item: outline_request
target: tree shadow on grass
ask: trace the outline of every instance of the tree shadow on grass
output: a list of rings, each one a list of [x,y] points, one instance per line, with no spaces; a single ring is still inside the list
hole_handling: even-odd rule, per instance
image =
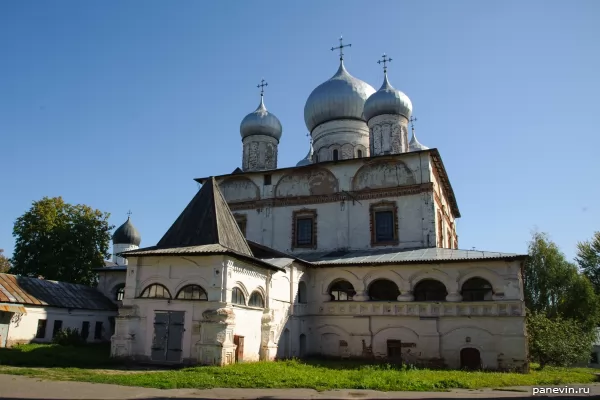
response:
[[[5,366],[39,368],[65,368],[98,369],[139,370],[173,369],[175,367],[169,366],[144,365],[110,357],[110,344],[91,344],[80,346],[66,346],[43,344],[29,344],[6,348],[0,348],[0,365]]]

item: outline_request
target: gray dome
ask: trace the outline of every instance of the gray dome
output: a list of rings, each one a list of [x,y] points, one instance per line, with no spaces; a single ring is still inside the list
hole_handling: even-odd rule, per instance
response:
[[[129,217],[128,217],[127,221],[122,225],[118,228],[117,228],[112,237],[113,244],[131,244],[139,246],[141,242],[141,237],[138,231],[134,226],[131,221]]]
[[[261,100],[257,109],[253,112],[247,115],[242,121],[240,127],[240,131],[242,138],[254,135],[264,135],[272,137],[279,141],[282,134],[282,126],[278,118],[267,110],[264,104],[263,97],[261,95]]]
[[[402,92],[392,87],[388,80],[387,75],[385,73],[383,84],[379,90],[367,99],[364,108],[364,115],[367,120],[379,115],[389,114],[398,115],[402,115],[408,119],[410,118],[412,111],[412,104],[409,98]]]
[[[310,132],[319,125],[325,122],[340,119],[352,119],[365,121],[363,114],[364,105],[366,100],[375,92],[374,88],[365,82],[354,77],[349,74],[341,61],[338,71],[334,76],[313,90],[306,102],[304,110],[304,117],[306,125]]]
[[[412,135],[412,137],[409,144],[409,151],[417,151],[430,149],[428,147],[421,144],[417,139],[413,128]]]
[[[313,154],[313,147],[311,142],[309,151],[305,158],[299,161],[296,165],[297,167],[309,165],[313,164],[312,158]]]

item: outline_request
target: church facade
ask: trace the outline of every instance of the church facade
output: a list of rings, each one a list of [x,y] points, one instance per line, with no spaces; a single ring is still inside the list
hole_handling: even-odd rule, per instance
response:
[[[527,345],[522,274],[525,255],[459,249],[455,221],[461,214],[439,151],[421,145],[414,134],[407,140],[412,111],[411,99],[389,84],[384,56],[384,81],[379,91],[347,73],[340,47],[340,67],[334,76],[311,92],[303,114],[312,139],[308,155],[294,167],[278,168],[277,149],[283,131],[281,122],[265,108],[262,90],[259,107],[241,121],[242,165],[231,174],[196,179],[203,186],[156,246],[139,248],[140,238],[129,228],[115,250],[115,265],[102,270],[100,287],[107,295],[119,297],[119,314],[112,342],[112,355],[160,363],[225,364],[315,355],[346,358],[384,358],[393,361],[458,368],[527,369]]]

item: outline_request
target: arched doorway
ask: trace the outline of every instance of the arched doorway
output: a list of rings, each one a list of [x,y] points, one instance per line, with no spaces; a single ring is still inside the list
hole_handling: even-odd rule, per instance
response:
[[[306,353],[306,336],[305,334],[301,334],[299,338],[299,357],[301,358],[305,357]]]
[[[479,350],[474,348],[463,348],[460,353],[460,369],[475,370],[481,369],[482,365],[481,364],[481,359]]]

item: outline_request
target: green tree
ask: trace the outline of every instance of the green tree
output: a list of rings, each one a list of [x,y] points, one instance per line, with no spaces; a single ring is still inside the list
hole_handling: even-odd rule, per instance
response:
[[[9,259],[5,256],[4,255],[4,250],[0,248],[0,273],[8,273],[11,268],[11,263]]]
[[[59,197],[51,198],[45,197],[35,202],[29,210],[16,220],[13,231],[16,241],[13,258],[13,273],[28,276],[43,276],[48,279],[91,285],[95,283],[97,277],[92,268],[102,267],[108,254],[111,227],[108,223],[109,214],[84,205],[71,205]]]
[[[539,362],[542,368],[547,365],[560,366],[569,366],[579,362],[585,362],[589,360],[590,350],[595,339],[595,330],[589,331],[582,328],[575,320],[562,319],[561,317],[549,318],[542,313],[530,313],[527,318],[527,326],[530,358],[534,361]]]
[[[594,233],[593,238],[589,241],[579,242],[577,245],[577,252],[576,261],[583,272],[593,284],[596,294],[600,295],[600,231]]]
[[[524,269],[524,288],[526,305],[529,311],[535,313],[542,313],[550,318],[559,317],[576,320],[583,329],[590,330],[600,322],[600,299],[595,293],[592,285],[587,277],[579,273],[577,266],[567,260],[556,244],[551,241],[546,233],[535,232],[529,244],[529,256]]]

